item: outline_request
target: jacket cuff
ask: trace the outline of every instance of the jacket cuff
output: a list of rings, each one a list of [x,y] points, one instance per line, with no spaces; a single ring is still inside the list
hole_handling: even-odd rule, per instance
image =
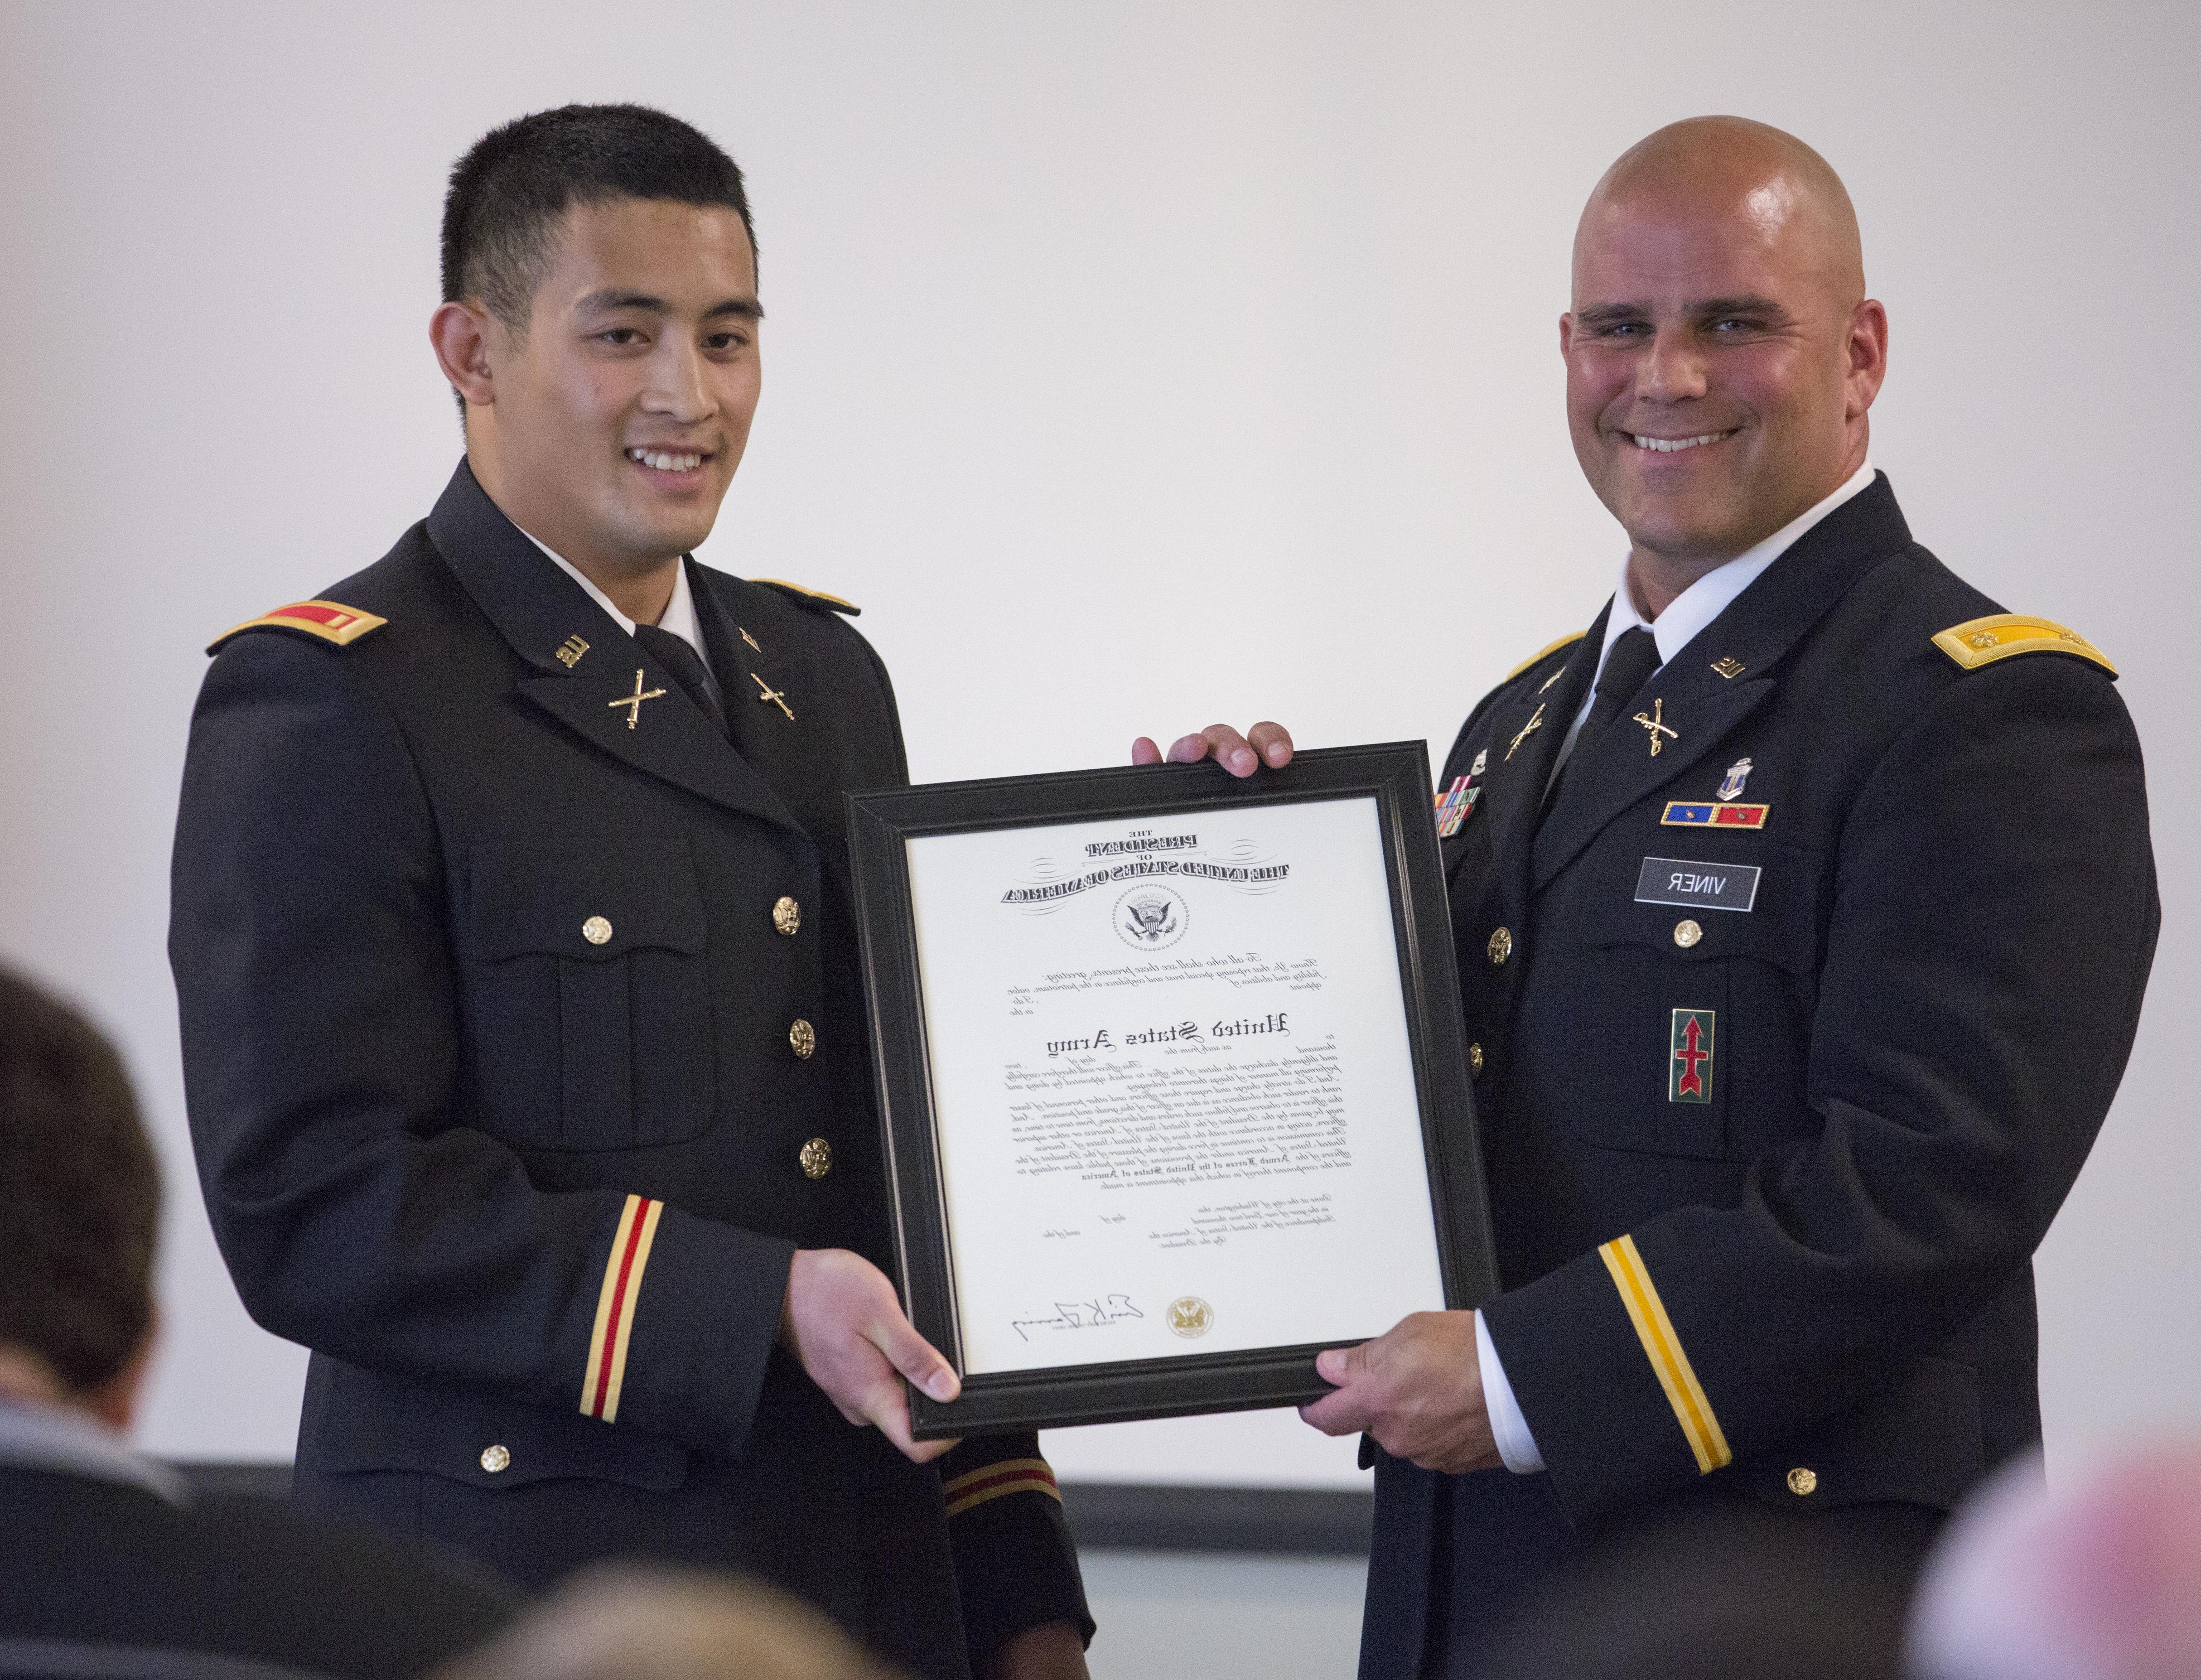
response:
[[[1705,1396],[1632,1239],[1623,1237],[1483,1306],[1484,1322],[1565,1513],[1579,1527],[1590,1526],[1626,1507],[1670,1494],[1725,1466],[1731,1457],[1716,1413]]]
[[[942,1486],[972,1672],[983,1676],[1000,1646],[1018,1633],[1054,1622],[1070,1622],[1089,1644],[1095,1630],[1054,1474],[1039,1454],[1036,1435],[966,1441],[941,1460]]]
[[[742,1454],[754,1424],[764,1375],[778,1333],[795,1244],[701,1219],[652,1198],[630,1195],[602,1260],[590,1339],[576,1387],[582,1414],[666,1436],[698,1448],[731,1457]]]

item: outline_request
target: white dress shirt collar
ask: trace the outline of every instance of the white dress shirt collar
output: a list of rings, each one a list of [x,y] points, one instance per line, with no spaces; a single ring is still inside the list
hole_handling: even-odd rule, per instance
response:
[[[1661,666],[1673,658],[1775,561],[1814,526],[1871,485],[1875,473],[1869,460],[1834,493],[1739,556],[1712,569],[1683,590],[1650,623]],[[1553,775],[1566,758],[1594,697],[1595,684],[1614,643],[1626,631],[1646,622],[1635,608],[1627,558],[1623,557],[1597,665],[1554,765]]]
[[[684,558],[677,569],[672,596],[656,626],[686,642],[708,669],[710,662],[701,631]],[[522,532],[569,576],[631,637],[634,632],[637,622],[620,610],[600,588],[563,557],[529,533]]]
[[[1869,460],[1836,490],[1794,520],[1735,558],[1712,569],[1684,590],[1650,623],[1662,665],[1673,658],[1779,557],[1818,523],[1870,485],[1875,473]],[[1627,630],[1646,622],[1635,608],[1625,556],[1605,632],[1605,651]]]

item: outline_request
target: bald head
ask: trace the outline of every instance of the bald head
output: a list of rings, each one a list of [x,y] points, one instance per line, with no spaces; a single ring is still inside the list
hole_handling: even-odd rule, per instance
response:
[[[1707,116],[1670,125],[1632,146],[1605,173],[1585,205],[1574,242],[1571,308],[1561,321],[1570,425],[1578,459],[1596,492],[1629,533],[1639,608],[1653,612],[1698,577],[1769,537],[1839,489],[1866,461],[1868,412],[1885,373],[1886,313],[1866,296],[1859,232],[1849,195],[1823,157],[1790,134],[1743,118]]]
[[[1793,136],[1765,124],[1731,115],[1687,119],[1659,129],[1629,148],[1609,167],[1590,196],[1578,226],[1574,250],[1578,266],[1586,244],[1631,213],[1646,210],[1699,221],[1724,220],[1768,245],[1784,247],[1829,291],[1832,302],[1846,309],[1866,296],[1861,239],[1853,205],[1840,177],[1817,151]]]

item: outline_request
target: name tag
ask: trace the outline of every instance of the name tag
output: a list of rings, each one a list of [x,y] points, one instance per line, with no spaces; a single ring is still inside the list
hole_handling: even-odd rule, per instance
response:
[[[1761,872],[1759,866],[1647,857],[1642,862],[1634,902],[1742,912],[1752,910]]]

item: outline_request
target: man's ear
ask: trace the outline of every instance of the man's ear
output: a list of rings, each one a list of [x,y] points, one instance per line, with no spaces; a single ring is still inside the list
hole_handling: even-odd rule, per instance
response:
[[[157,1306],[138,1347],[115,1374],[97,1388],[72,1395],[69,1402],[88,1412],[117,1432],[127,1434],[134,1422],[161,1326]]]
[[[487,312],[470,303],[446,301],[431,315],[430,328],[431,343],[445,378],[467,404],[487,407],[495,402],[495,389],[488,349],[493,324]]]
[[[1867,297],[1853,308],[1845,346],[1848,364],[1848,419],[1861,417],[1872,405],[1885,379],[1887,367],[1888,323],[1884,306],[1876,299]]]

